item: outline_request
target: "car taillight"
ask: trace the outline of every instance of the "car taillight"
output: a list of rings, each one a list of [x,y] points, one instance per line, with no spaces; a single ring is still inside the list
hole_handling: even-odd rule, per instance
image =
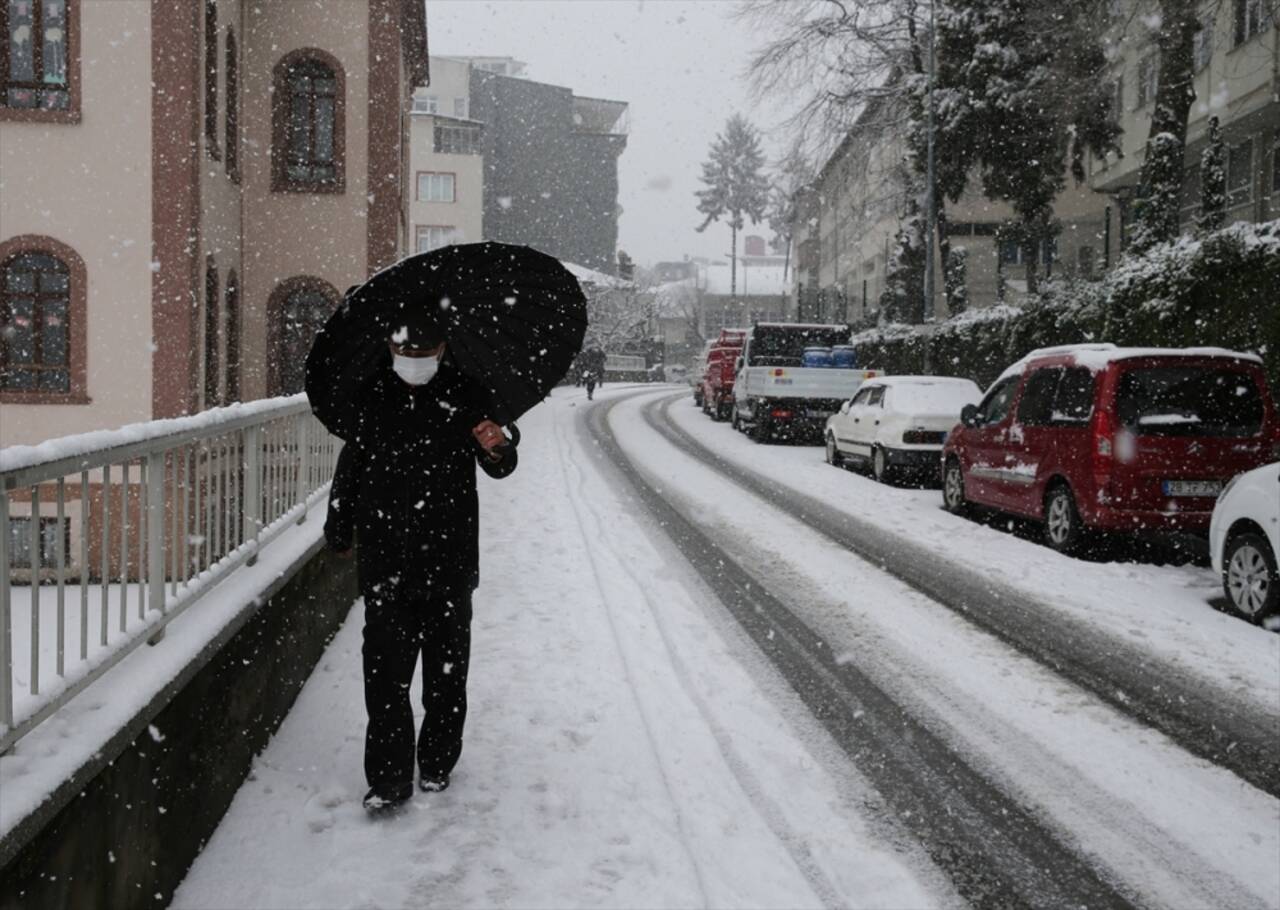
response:
[[[793,416],[793,411],[786,409],[776,408],[771,410],[770,416],[774,418],[788,419]]]
[[[1092,473],[1100,501],[1104,501],[1109,495],[1110,476],[1114,463],[1114,427],[1110,414],[1104,410],[1098,410],[1094,419],[1094,446],[1092,454]]]

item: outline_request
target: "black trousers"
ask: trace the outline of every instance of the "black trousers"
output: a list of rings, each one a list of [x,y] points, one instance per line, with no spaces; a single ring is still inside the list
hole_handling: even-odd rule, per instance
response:
[[[471,592],[466,589],[414,595],[391,584],[380,585],[378,592],[367,592],[362,651],[368,719],[365,748],[365,771],[369,787],[384,790],[413,784],[416,734],[409,691],[418,656],[422,658],[424,722],[416,738],[416,760],[423,777],[437,779],[450,774],[460,755],[467,707],[466,688],[470,646]]]

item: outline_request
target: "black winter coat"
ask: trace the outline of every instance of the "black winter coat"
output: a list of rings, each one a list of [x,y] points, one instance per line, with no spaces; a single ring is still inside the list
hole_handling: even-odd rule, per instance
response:
[[[472,436],[472,427],[486,418],[468,381],[445,361],[432,381],[416,387],[403,382],[391,369],[389,362],[364,390],[359,427],[340,452],[331,490],[324,536],[333,549],[347,550],[355,539],[361,588],[367,598],[387,584],[399,584],[417,593],[465,585],[472,591],[478,584],[478,506],[475,466],[478,462],[488,475],[500,479],[516,470],[516,451],[510,447],[502,461],[492,462]]]

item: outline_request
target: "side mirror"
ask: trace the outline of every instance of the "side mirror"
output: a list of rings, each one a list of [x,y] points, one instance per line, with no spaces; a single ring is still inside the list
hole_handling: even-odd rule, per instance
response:
[[[744,357],[738,357],[735,362],[735,372],[741,371],[744,365]]]
[[[844,415],[848,415],[851,405],[851,401],[846,401],[841,404],[840,409],[840,413]]]
[[[968,404],[963,407],[960,415],[960,419],[962,424],[967,427],[973,427],[977,425],[978,419],[978,407],[973,404]]]

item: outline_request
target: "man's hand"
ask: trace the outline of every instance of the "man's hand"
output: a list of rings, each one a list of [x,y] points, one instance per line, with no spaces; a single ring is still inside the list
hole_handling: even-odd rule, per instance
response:
[[[495,422],[488,420],[484,420],[473,428],[473,436],[491,458],[496,458],[496,448],[507,442],[506,436]]]

